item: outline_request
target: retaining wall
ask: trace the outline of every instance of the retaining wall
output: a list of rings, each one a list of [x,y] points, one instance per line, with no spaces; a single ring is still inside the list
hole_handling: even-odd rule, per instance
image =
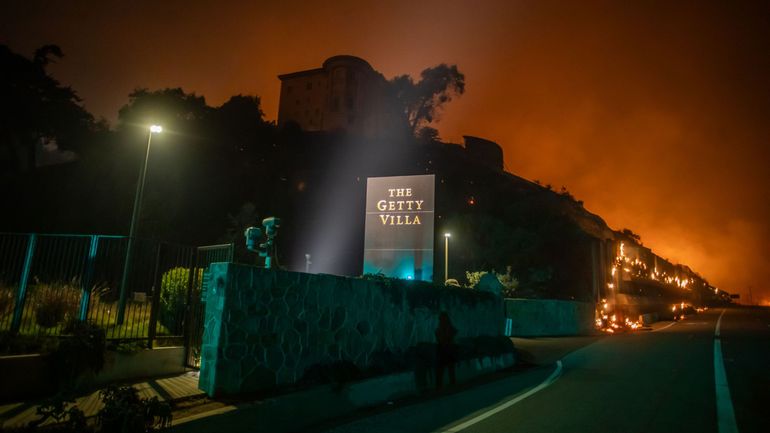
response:
[[[278,385],[296,383],[316,367],[347,361],[362,370],[385,367],[388,362],[402,358],[423,343],[434,343],[440,312],[446,311],[457,332],[456,340],[470,337],[503,335],[503,309],[501,299],[489,293],[457,288],[440,288],[424,282],[381,279],[365,279],[270,270],[229,263],[215,263],[210,266],[210,283],[205,297],[206,306],[199,387],[210,395],[246,393],[269,389]]]
[[[539,299],[505,299],[505,312],[508,323],[506,329],[506,334],[512,336],[527,337],[585,335],[593,333],[595,328],[595,306],[590,303],[571,301]]]

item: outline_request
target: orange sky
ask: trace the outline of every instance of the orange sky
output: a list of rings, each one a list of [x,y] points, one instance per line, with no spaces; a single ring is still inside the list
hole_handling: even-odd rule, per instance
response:
[[[688,264],[719,287],[745,296],[752,285],[755,301],[770,300],[770,269],[766,266],[770,251],[770,173],[770,7],[770,3],[697,2],[497,1],[349,1],[215,2],[173,1],[96,2],[88,1],[46,2],[31,0],[0,5],[0,42],[30,56],[35,47],[48,43],[60,44],[67,56],[50,70],[58,79],[79,91],[89,111],[112,120],[133,87],[179,87],[205,96],[213,106],[238,93],[260,95],[268,118],[275,119],[279,84],[275,75],[319,66],[330,55],[351,54],[363,57],[387,77],[404,73],[414,74],[437,63],[455,63],[466,76],[466,95],[452,102],[436,126],[444,139],[459,142],[463,133],[497,140],[504,147],[507,170],[559,187],[563,185],[614,228],[631,228],[660,255]]]

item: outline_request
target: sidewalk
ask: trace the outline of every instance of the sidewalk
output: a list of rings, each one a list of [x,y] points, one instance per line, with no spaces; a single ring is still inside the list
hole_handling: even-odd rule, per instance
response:
[[[150,379],[130,384],[139,391],[140,397],[149,398],[156,396],[162,401],[173,402],[206,395],[198,387],[198,371],[192,371],[176,376],[154,379]],[[38,418],[36,412],[39,401],[32,402],[22,402],[0,405],[0,427],[6,428],[23,426]],[[76,398],[76,404],[84,412],[87,417],[95,416],[102,406],[99,396],[99,389],[88,394]]]

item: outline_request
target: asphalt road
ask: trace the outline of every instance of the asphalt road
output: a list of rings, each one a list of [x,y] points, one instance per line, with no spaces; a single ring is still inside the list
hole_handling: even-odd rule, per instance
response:
[[[424,401],[412,403],[323,430],[328,433],[365,432],[369,433],[426,432],[500,433],[523,432],[533,433],[628,432],[658,433],[663,432],[770,432],[770,309],[733,308],[726,310],[721,320],[719,342],[715,344],[715,328],[722,309],[713,309],[666,327],[657,327],[656,332],[644,331],[601,338],[563,357],[561,367],[551,364],[520,371],[496,381]],[[715,346],[721,355],[728,386],[718,391],[715,362]]]

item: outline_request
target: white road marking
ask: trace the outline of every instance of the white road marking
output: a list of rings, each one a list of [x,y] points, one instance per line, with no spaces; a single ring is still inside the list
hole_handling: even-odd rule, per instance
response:
[[[731,397],[722,355],[720,333],[721,335],[721,320],[726,310],[724,308],[717,321],[715,329],[714,350],[714,366],[718,431],[720,433],[738,433]]]
[[[715,337],[720,337],[721,323],[722,318],[726,310],[727,309],[723,309],[722,312],[718,318],[715,329]]]
[[[549,386],[553,383],[560,377],[562,370],[562,362],[560,359],[556,364],[556,368],[548,378],[540,384],[524,393],[513,398],[473,418],[455,426],[445,430],[442,430],[443,433],[457,433],[479,422],[516,404],[534,394]]]
[[[663,330],[668,328],[672,326],[678,322],[673,322],[661,328],[656,329],[650,332],[655,332]]]

